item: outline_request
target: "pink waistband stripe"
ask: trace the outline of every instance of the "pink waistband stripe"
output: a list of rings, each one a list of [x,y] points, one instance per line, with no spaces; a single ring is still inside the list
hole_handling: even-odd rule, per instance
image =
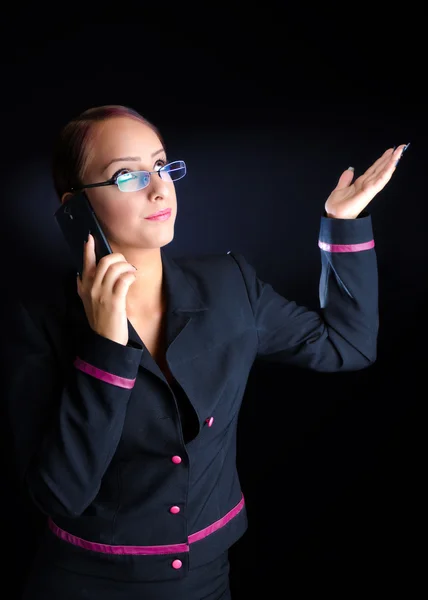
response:
[[[198,541],[208,536],[224,526],[229,522],[241,511],[244,506],[244,497],[242,497],[240,502],[223,517],[207,527],[199,531],[189,535],[188,540],[190,544]]]
[[[84,361],[78,357],[75,358],[74,365],[76,368],[89,375],[105,382],[116,386],[128,389],[132,389],[135,383],[135,379],[124,378],[102,370],[97,368],[90,364]]]
[[[55,535],[64,541],[84,549],[101,553],[119,555],[162,555],[189,552],[189,545],[206,537],[223,527],[242,511],[244,504],[244,496],[241,501],[223,517],[207,527],[190,535],[187,543],[151,546],[141,546],[111,545],[88,541],[67,532],[56,525],[50,517],[48,520],[48,526]]]
[[[354,244],[331,244],[320,241],[318,242],[318,246],[323,250],[327,252],[347,253],[348,252],[358,252],[374,248],[375,244],[374,240],[370,240],[370,241],[362,243]]]

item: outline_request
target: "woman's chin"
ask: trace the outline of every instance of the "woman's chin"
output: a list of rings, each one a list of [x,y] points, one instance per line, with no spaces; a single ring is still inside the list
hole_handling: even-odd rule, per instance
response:
[[[143,243],[144,247],[149,248],[160,248],[170,243],[174,238],[174,231],[173,229],[167,232],[159,232],[159,234],[155,236],[151,236],[146,238]]]

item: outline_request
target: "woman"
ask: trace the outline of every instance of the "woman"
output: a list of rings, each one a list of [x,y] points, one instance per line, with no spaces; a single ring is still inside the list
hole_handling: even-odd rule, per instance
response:
[[[63,127],[54,153],[53,178],[60,202],[83,190],[91,202],[113,252],[96,263],[93,236],[85,242],[83,276],[56,288],[45,301],[20,303],[15,340],[16,357],[25,355],[10,386],[10,409],[19,474],[36,507],[46,516],[46,527],[25,592],[24,599],[177,599],[230,599],[228,550],[247,528],[245,507],[235,463],[236,429],[241,401],[254,360],[260,358],[328,372],[364,369],[375,361],[378,327],[377,267],[370,216],[363,212],[373,197],[387,185],[406,146],[389,149],[355,182],[352,169],[345,170],[325,204],[319,239],[322,262],[319,312],[309,310],[283,298],[260,279],[241,254],[170,260],[161,249],[173,240],[177,208],[175,182],[185,175],[185,163],[169,163],[159,131],[139,114],[127,107],[105,106],[88,110]]]

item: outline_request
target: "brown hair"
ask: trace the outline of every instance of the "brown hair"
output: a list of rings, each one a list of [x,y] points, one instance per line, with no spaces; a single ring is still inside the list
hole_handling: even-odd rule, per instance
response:
[[[162,137],[156,127],[134,109],[120,105],[105,105],[88,109],[76,116],[62,128],[54,144],[52,162],[52,172],[54,187],[60,201],[63,194],[83,185],[82,178],[85,166],[86,158],[85,152],[92,125],[95,123],[115,117],[131,117],[149,126],[158,136],[164,146]]]

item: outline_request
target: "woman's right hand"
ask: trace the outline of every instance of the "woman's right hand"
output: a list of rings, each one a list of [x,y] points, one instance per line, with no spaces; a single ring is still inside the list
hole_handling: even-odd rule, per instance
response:
[[[93,236],[89,234],[88,240],[84,245],[84,252],[82,280],[78,274],[77,279],[78,294],[82,301],[90,327],[98,334],[120,344],[124,345],[128,344],[128,325],[126,309],[126,299],[129,288],[136,279],[136,269],[119,253],[112,253],[100,259],[98,266],[96,263],[95,244]]]

